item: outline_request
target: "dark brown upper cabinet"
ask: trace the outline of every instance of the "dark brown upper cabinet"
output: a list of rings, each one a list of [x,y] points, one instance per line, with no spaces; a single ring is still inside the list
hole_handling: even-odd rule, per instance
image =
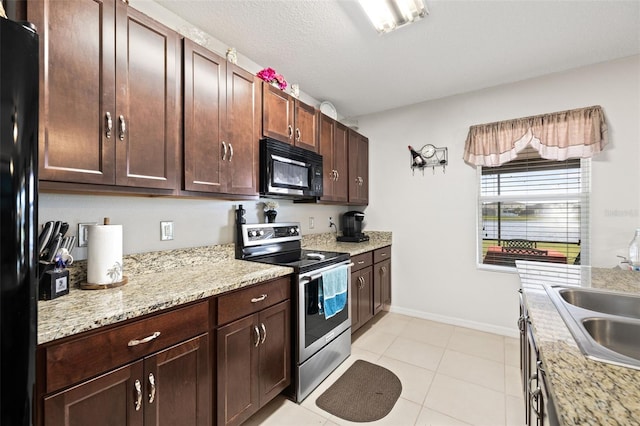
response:
[[[250,73],[227,61],[223,58],[190,40],[184,40],[184,190],[214,193],[245,195],[257,195],[259,150],[259,131],[260,97],[256,78]]]
[[[40,83],[40,143],[39,158],[40,180],[47,181],[163,189],[175,189],[178,183],[180,128],[180,44],[178,34],[129,7],[125,2],[112,0],[67,0],[62,8],[60,1],[29,1],[27,12],[29,20],[35,23],[41,34],[40,55],[41,60]]]
[[[368,205],[369,200],[368,197],[369,178],[368,161],[368,138],[350,129],[348,132],[349,148],[349,204],[360,205]]]
[[[344,125],[329,117],[323,114],[319,114],[319,143],[320,153],[323,157],[323,194],[321,201],[340,203],[348,203],[348,128]]]
[[[262,117],[262,135],[269,137],[315,152],[319,152],[318,141],[318,121],[319,113],[315,108],[302,102],[269,83],[263,82],[262,87],[263,104]]]

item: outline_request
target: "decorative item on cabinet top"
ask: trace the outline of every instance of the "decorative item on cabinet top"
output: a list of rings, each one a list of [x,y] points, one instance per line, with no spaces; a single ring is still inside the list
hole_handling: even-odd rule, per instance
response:
[[[237,52],[235,48],[234,47],[229,47],[227,50],[226,55],[227,61],[233,64],[237,64]]]
[[[277,87],[282,90],[285,90],[287,86],[287,82],[282,75],[277,73],[274,69],[268,67],[259,71],[256,76],[264,81],[273,85]]]
[[[416,151],[409,144],[408,148],[411,156],[411,165],[412,173],[415,174],[415,169],[422,170],[423,176],[425,167],[432,167],[433,172],[435,175],[435,167],[442,167],[443,173],[445,172],[445,169],[448,164],[448,147],[437,147],[431,144],[426,144],[421,149]]]

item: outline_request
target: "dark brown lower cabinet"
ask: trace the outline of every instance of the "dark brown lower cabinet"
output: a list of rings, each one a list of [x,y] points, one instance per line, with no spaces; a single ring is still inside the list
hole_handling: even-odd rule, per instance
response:
[[[385,305],[390,305],[391,301],[391,246],[387,246],[374,250],[373,254],[374,294],[374,315],[382,311]]]
[[[113,426],[192,425],[203,426],[211,424],[209,341],[208,334],[204,334],[161,351],[55,394],[45,397],[43,418],[45,426]]]
[[[353,264],[351,277],[350,300],[352,326],[352,333],[356,332],[377,314],[383,310],[384,306],[391,304],[391,246],[387,246],[351,257]]]
[[[291,315],[290,300],[286,300],[275,305],[227,324],[217,330],[217,369],[218,381],[217,398],[218,424],[240,424],[247,419],[286,388],[291,383],[290,370],[290,360],[291,346],[290,327]]]

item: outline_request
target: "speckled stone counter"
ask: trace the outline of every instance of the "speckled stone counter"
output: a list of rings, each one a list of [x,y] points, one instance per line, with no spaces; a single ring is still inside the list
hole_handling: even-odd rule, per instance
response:
[[[86,280],[86,261],[77,261],[70,269],[70,293],[55,300],[38,302],[38,345],[54,340],[201,299],[292,273],[292,268],[235,260],[234,244],[202,247],[135,254],[123,256],[124,275],[128,277],[128,283],[124,286],[106,290],[79,290],[79,284]],[[303,237],[303,246],[320,250],[345,252],[355,255],[391,244],[391,232],[367,232],[371,240],[363,243],[336,243],[334,233],[316,234]]]
[[[387,246],[392,244],[392,232],[368,231],[364,233],[370,237],[369,241],[356,243],[350,242],[340,242],[336,241],[336,234],[332,233],[314,234],[303,236],[302,244],[304,248],[338,252],[346,252],[353,256]]]
[[[128,282],[125,286],[104,290],[81,290],[75,285],[87,275],[80,261],[72,271],[72,287],[69,294],[50,301],[38,301],[38,345],[57,339],[179,305],[293,273],[292,268],[243,261],[234,259],[233,245],[227,245],[129,255],[123,257],[124,275],[128,277]]]
[[[543,264],[536,262],[517,262],[525,301],[548,381],[549,388],[561,425],[640,425],[640,370],[621,367],[588,359],[581,352],[565,323],[545,291],[543,284],[577,285],[601,289],[634,293],[640,293],[640,273],[615,269],[592,268],[579,266]]]

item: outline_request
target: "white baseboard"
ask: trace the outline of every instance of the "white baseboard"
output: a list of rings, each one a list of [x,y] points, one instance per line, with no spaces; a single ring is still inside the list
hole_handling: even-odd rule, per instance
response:
[[[393,305],[388,308],[389,312],[395,313],[453,325],[477,330],[514,338],[519,338],[519,331],[516,326],[515,321],[513,328],[504,327],[457,318],[430,313],[394,306]]]

